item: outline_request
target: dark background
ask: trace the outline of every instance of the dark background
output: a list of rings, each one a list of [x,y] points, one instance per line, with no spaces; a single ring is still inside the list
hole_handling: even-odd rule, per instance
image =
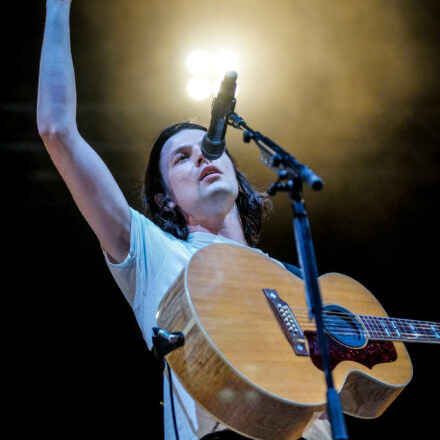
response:
[[[79,129],[108,165],[132,206],[139,208],[138,196],[150,143],[162,127],[194,116],[208,124],[211,99],[195,103],[186,94],[185,56],[193,49],[231,48],[240,54],[238,112],[255,128],[272,138],[323,177],[327,185],[321,193],[305,192],[320,273],[335,271],[350,275],[372,291],[392,317],[439,321],[436,281],[439,214],[437,208],[439,184],[440,95],[438,58],[440,5],[437,1],[350,1],[324,2],[260,1],[216,2],[92,0],[84,3],[74,0],[72,8],[72,47],[77,77]],[[1,31],[3,61],[0,104],[2,134],[0,147],[3,211],[3,288],[5,388],[6,420],[13,425],[12,438],[39,438],[55,440],[117,436],[126,439],[159,438],[161,434],[161,375],[146,347],[129,308],[105,266],[98,242],[80,215],[38,137],[35,117],[39,59],[44,22],[45,1],[17,2],[3,16]],[[438,376],[439,346],[407,345],[414,367],[414,379],[380,419],[365,421],[347,417],[348,431],[352,439],[430,437],[437,426],[437,407],[431,403],[440,389]],[[280,260],[296,262],[287,198],[282,194],[275,196],[273,217],[265,226],[261,248]],[[229,148],[243,169],[262,190],[270,183],[273,175],[259,164],[257,150],[242,143],[239,133],[228,130]]]

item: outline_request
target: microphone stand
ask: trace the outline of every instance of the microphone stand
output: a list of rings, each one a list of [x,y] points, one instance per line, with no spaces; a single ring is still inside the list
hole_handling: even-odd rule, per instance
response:
[[[318,273],[310,226],[302,194],[303,182],[315,190],[321,190],[324,182],[311,169],[297,161],[294,157],[271,140],[260,133],[252,130],[238,114],[230,113],[225,116],[227,123],[237,129],[244,130],[243,141],[248,144],[252,139],[260,149],[262,162],[277,173],[279,179],[269,187],[269,195],[273,195],[280,191],[288,192],[292,207],[294,233],[299,261],[305,278],[306,295],[309,311],[309,319],[315,319],[320,353],[327,386],[327,406],[333,439],[338,440],[348,439],[345,423],[339,396],[334,387],[331,371],[330,357],[327,340],[325,333],[322,315],[322,303],[318,281]]]

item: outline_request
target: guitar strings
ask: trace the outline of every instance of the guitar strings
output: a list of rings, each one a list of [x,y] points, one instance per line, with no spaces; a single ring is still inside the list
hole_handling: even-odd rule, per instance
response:
[[[363,328],[362,331],[353,331],[346,329],[336,331],[335,327],[329,328],[327,325],[326,328],[329,332],[331,334],[335,336],[354,336],[358,337],[360,333],[361,334],[366,333],[365,338],[371,340],[393,340],[410,341],[408,342],[414,341],[440,343],[440,339],[432,339],[432,335],[417,333],[400,332],[399,334],[394,336],[382,330],[378,329],[374,329],[374,334],[368,332],[365,332]],[[316,326],[311,326],[302,328],[303,331],[316,331]]]
[[[358,336],[360,332],[368,334],[368,339],[408,340],[412,341],[434,336],[437,340],[429,340],[429,342],[440,342],[439,338],[436,333],[438,329],[440,333],[440,324],[427,321],[415,321],[407,319],[359,315],[365,327],[360,330],[352,329],[347,328],[347,324],[341,323],[341,319],[355,320],[356,316],[337,311],[326,312],[324,309],[323,314],[324,324],[329,333],[341,336]],[[310,330],[317,330],[313,320],[308,319],[308,310],[304,308],[294,308],[293,310],[300,312],[294,314],[302,323],[305,331]],[[399,325],[399,329],[387,327],[387,329],[381,327],[385,322],[389,323],[393,322]],[[404,329],[401,325],[412,326],[411,330]],[[370,322],[364,322],[361,318],[370,319]],[[376,321],[382,319],[382,324]],[[426,331],[430,332],[427,335]]]
[[[404,333],[413,333],[415,329],[416,331],[428,331],[433,334],[436,331],[440,331],[440,324],[432,323],[428,322],[424,323],[414,323],[414,321],[381,317],[381,321],[372,320],[368,321],[361,318],[371,318],[367,316],[360,315],[361,320],[363,325],[368,329],[381,331],[380,330],[386,331],[382,325],[387,324],[387,331],[396,331],[395,327],[391,328],[388,325],[394,323],[398,325],[397,331]],[[323,316],[325,322],[334,325],[338,325],[344,327],[348,325],[341,323],[341,319],[345,319],[348,321],[352,321],[356,318],[352,315],[340,313],[336,317],[334,313],[325,313],[324,311]],[[309,315],[299,314],[293,314],[305,323],[312,322],[306,317]]]
[[[414,320],[402,318],[396,318],[385,316],[384,317],[380,316],[360,315],[350,314],[345,312],[333,311],[329,311],[323,310],[323,314],[330,315],[337,315],[345,317],[354,317],[358,316],[362,318],[382,319],[399,321],[403,321],[416,324],[417,325],[421,324],[432,325],[440,327],[440,323],[428,321],[424,321]],[[296,312],[297,310],[299,315],[308,315],[308,308],[290,307],[290,311],[294,312],[295,317],[297,314]]]
[[[433,326],[436,330],[440,330],[440,323],[433,322],[427,321],[419,321],[407,319],[400,318],[384,317],[377,316],[359,315],[354,315],[348,314],[344,312],[332,311],[328,312],[324,310],[322,314],[324,317],[333,316],[337,319],[337,317],[345,318],[351,320],[357,316],[359,316],[363,321],[363,318],[371,320],[370,322],[363,322],[363,324],[371,326],[380,325],[376,320],[382,320],[389,323],[393,322],[397,324],[404,325],[412,325],[417,328],[426,328],[432,331]],[[308,309],[302,308],[291,308],[293,314],[296,317],[308,317],[309,314]],[[297,311],[300,313],[293,313],[295,311]]]
[[[419,326],[412,328],[404,328],[401,326],[397,327],[387,326],[385,328],[378,323],[362,322],[364,328],[368,331],[381,332],[385,333],[390,332],[406,334],[414,334],[418,332],[423,332],[427,335],[435,334],[436,333],[440,333],[440,327],[436,326]],[[324,321],[327,326],[331,326],[335,328],[342,328],[347,329],[350,324],[348,323],[341,323],[340,319],[336,318],[324,318]],[[306,324],[314,322],[306,318],[299,318],[302,322],[302,323]]]
[[[401,326],[405,325],[406,326],[411,327],[412,326],[417,329],[421,329],[425,328],[432,331],[433,326],[436,330],[440,330],[440,324],[432,322],[426,321],[416,321],[398,318],[382,317],[374,317],[365,315],[352,315],[345,313],[325,312],[324,310],[323,315],[324,319],[330,320],[333,316],[335,321],[337,320],[344,319],[351,320],[356,319],[357,316],[361,319],[364,325],[371,326],[377,326],[383,323],[388,323],[386,324],[394,323]],[[294,316],[305,319],[308,317],[308,312],[301,313],[294,313]]]
[[[412,341],[416,339],[420,340],[428,338],[436,337],[435,341],[431,339],[423,342],[435,342],[440,343],[440,339],[438,339],[434,332],[430,329],[431,334],[415,333],[402,330],[397,332],[393,329],[392,331],[387,331],[381,328],[371,328],[364,329],[364,328],[356,330],[354,329],[351,330],[342,324],[336,323],[332,323],[327,320],[325,323],[325,328],[332,334],[342,336],[357,336],[361,333],[366,333],[369,339],[403,340],[403,339]],[[316,331],[316,326],[313,321],[305,320],[301,320],[302,323],[301,327],[303,331],[311,330]],[[391,333],[394,332],[394,335]]]

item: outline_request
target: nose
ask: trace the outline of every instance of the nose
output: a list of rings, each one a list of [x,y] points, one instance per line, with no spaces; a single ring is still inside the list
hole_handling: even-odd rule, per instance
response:
[[[204,162],[209,163],[209,160],[203,156],[203,155],[200,148],[199,147],[197,152],[196,159],[196,163],[199,168]]]

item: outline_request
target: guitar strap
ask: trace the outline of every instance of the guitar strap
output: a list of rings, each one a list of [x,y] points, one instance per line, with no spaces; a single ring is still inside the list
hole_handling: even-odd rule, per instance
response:
[[[288,263],[282,262],[281,262],[287,270],[296,276],[302,279],[304,279],[302,269],[298,268],[298,267]]]

